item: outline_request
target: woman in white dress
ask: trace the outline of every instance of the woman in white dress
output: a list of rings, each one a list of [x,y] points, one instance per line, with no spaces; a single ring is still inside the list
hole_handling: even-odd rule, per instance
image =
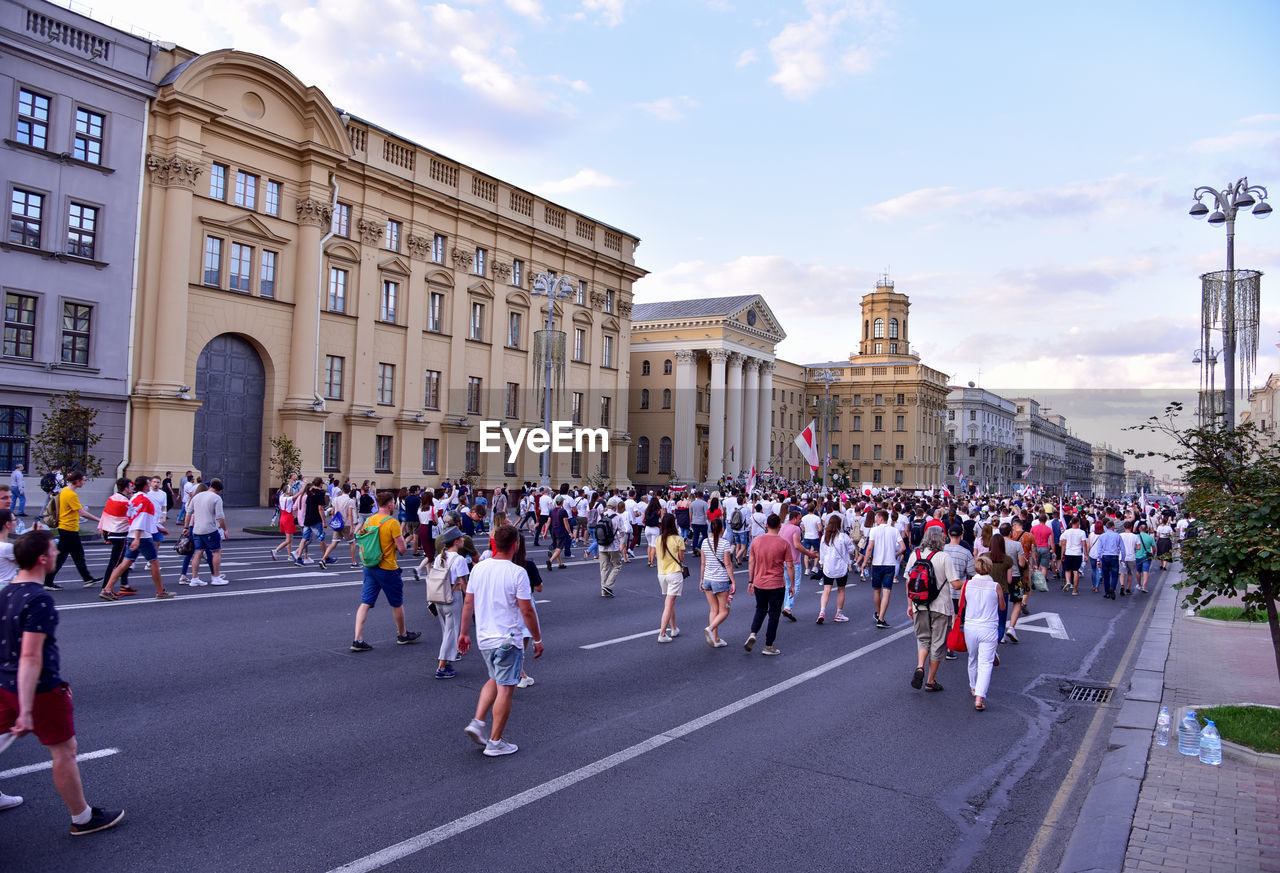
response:
[[[994,564],[986,554],[975,558],[975,576],[966,583],[962,595],[964,602],[963,626],[968,652],[969,683],[976,711],[984,711],[991,675],[995,660],[999,626],[999,612],[1006,607],[1001,586],[990,576]]]

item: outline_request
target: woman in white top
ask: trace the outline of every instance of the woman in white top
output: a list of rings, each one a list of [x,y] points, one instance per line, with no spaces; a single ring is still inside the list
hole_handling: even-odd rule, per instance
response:
[[[966,583],[962,595],[965,602],[963,624],[968,656],[969,685],[975,698],[974,708],[978,711],[985,711],[985,701],[995,660],[999,622],[999,611],[1005,608],[1003,590],[991,576],[993,563],[987,555],[975,557],[975,576]]]
[[[0,588],[5,587],[15,578],[19,569],[14,556],[14,548],[10,540],[15,531],[16,519],[11,510],[0,510]]]
[[[819,563],[823,587],[821,596],[820,609],[816,622],[819,626],[824,623],[826,608],[833,586],[837,587],[837,597],[835,622],[847,622],[848,618],[843,613],[848,575],[852,564],[854,544],[848,534],[843,531],[843,516],[834,513],[829,519],[822,536],[819,549]]]
[[[452,602],[448,604],[435,604],[437,616],[442,632],[442,638],[435,679],[449,679],[455,675],[450,663],[458,657],[458,641],[461,615],[466,592],[467,577],[469,573],[468,561],[457,552],[463,541],[461,531],[455,527],[451,527],[443,533],[443,550],[433,559],[424,559],[418,571],[425,571],[429,563],[433,569],[445,569],[448,575],[449,583],[454,593]]]
[[[1079,596],[1080,569],[1083,562],[1085,544],[1088,538],[1086,533],[1080,529],[1080,515],[1074,515],[1070,521],[1070,527],[1063,532],[1060,540],[1063,550],[1063,562],[1062,566],[1064,579],[1063,590],[1071,588],[1073,596]]]
[[[701,566],[701,586],[709,605],[709,625],[704,628],[704,636],[708,645],[714,648],[724,647],[728,644],[718,637],[718,628],[728,618],[730,611],[729,599],[735,592],[735,585],[732,538],[725,535],[723,518],[718,517],[710,521],[709,534],[703,541],[700,548]]]
[[[1162,570],[1167,570],[1172,551],[1173,535],[1174,531],[1166,516],[1156,528],[1156,554]]]

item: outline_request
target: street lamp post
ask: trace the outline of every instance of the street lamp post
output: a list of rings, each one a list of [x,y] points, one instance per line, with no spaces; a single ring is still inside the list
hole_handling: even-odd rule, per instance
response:
[[[829,474],[830,450],[830,421],[831,417],[830,394],[830,383],[841,381],[838,370],[827,368],[815,370],[813,379],[824,383],[824,400],[823,404],[824,426],[824,454],[822,462],[823,489],[830,488]]]
[[[1217,421],[1217,411],[1215,377],[1218,358],[1218,351],[1210,347],[1206,349],[1197,348],[1194,352],[1192,359],[1193,364],[1207,363],[1209,372],[1208,387],[1208,398],[1210,407],[1207,413],[1205,407],[1203,371],[1201,377],[1201,395],[1199,399],[1197,413],[1201,427],[1213,426]]]
[[[536,274],[533,280],[531,293],[536,296],[546,296],[548,300],[546,331],[546,349],[544,349],[544,377],[543,426],[544,432],[550,432],[551,424],[551,400],[553,361],[551,338],[554,327],[554,305],[557,299],[567,298],[575,292],[575,285],[569,276],[558,276],[552,271]],[[551,453],[545,451],[541,453],[540,470],[540,487],[550,487],[550,473]]]
[[[1195,202],[1189,213],[1195,220],[1208,216],[1209,223],[1215,225],[1225,224],[1227,231],[1227,271],[1228,281],[1225,299],[1225,314],[1223,354],[1226,427],[1233,431],[1235,423],[1235,377],[1234,373],[1236,336],[1234,265],[1234,225],[1238,210],[1252,207],[1252,214],[1264,219],[1273,211],[1266,201],[1267,191],[1263,186],[1250,186],[1245,176],[1220,191],[1209,186],[1200,186],[1193,191]],[[1209,194],[1213,197],[1215,209],[1211,212],[1201,200]]]

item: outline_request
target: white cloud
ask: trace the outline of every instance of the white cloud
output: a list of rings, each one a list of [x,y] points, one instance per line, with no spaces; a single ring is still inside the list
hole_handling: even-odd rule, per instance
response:
[[[740,54],[735,64],[736,68],[743,68],[758,61],[758,54],[752,49],[747,49]]]
[[[556,195],[578,191],[591,188],[605,188],[622,186],[622,182],[599,172],[595,170],[584,168],[574,175],[563,180],[546,182],[533,186],[536,191],[545,195]]]
[[[950,186],[917,189],[865,208],[868,215],[881,220],[908,218],[917,219],[950,211],[964,215],[991,218],[1027,217],[1052,218],[1103,212],[1114,213],[1128,209],[1134,199],[1150,196],[1155,188],[1154,180],[1137,178],[1120,174],[1102,179],[1068,183],[1043,189],[1021,189],[994,187],[966,191]]]
[[[769,49],[777,69],[769,80],[779,86],[789,98],[805,98],[832,82],[838,73],[857,74],[870,70],[879,54],[878,46],[883,45],[895,21],[895,15],[886,3],[879,0],[806,0],[805,7],[809,17],[803,21],[788,23],[769,43]]]
[[[1257,149],[1280,145],[1280,131],[1274,128],[1267,130],[1242,130],[1222,136],[1205,138],[1194,141],[1188,148],[1188,152],[1195,154],[1219,154],[1248,149]],[[1253,118],[1263,118],[1266,116],[1256,116]]]
[[[566,77],[557,74],[549,77],[551,81],[570,88],[578,93],[589,94],[592,90],[589,84],[582,80],[571,80]]]
[[[620,24],[623,18],[626,0],[583,0],[582,5],[583,10],[596,13],[607,25],[612,27]]]
[[[545,17],[540,0],[505,0],[506,5],[513,11],[530,19],[536,21],[543,21]]]
[[[652,102],[637,104],[641,109],[664,121],[678,121],[685,117],[686,111],[698,107],[698,102],[692,98],[682,95],[681,96],[661,98]]]

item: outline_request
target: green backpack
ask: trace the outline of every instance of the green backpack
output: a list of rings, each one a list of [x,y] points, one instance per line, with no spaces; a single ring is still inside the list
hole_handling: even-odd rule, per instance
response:
[[[367,567],[377,567],[385,557],[380,540],[380,529],[383,523],[391,519],[389,515],[375,526],[362,528],[355,538],[361,553],[362,564]]]

